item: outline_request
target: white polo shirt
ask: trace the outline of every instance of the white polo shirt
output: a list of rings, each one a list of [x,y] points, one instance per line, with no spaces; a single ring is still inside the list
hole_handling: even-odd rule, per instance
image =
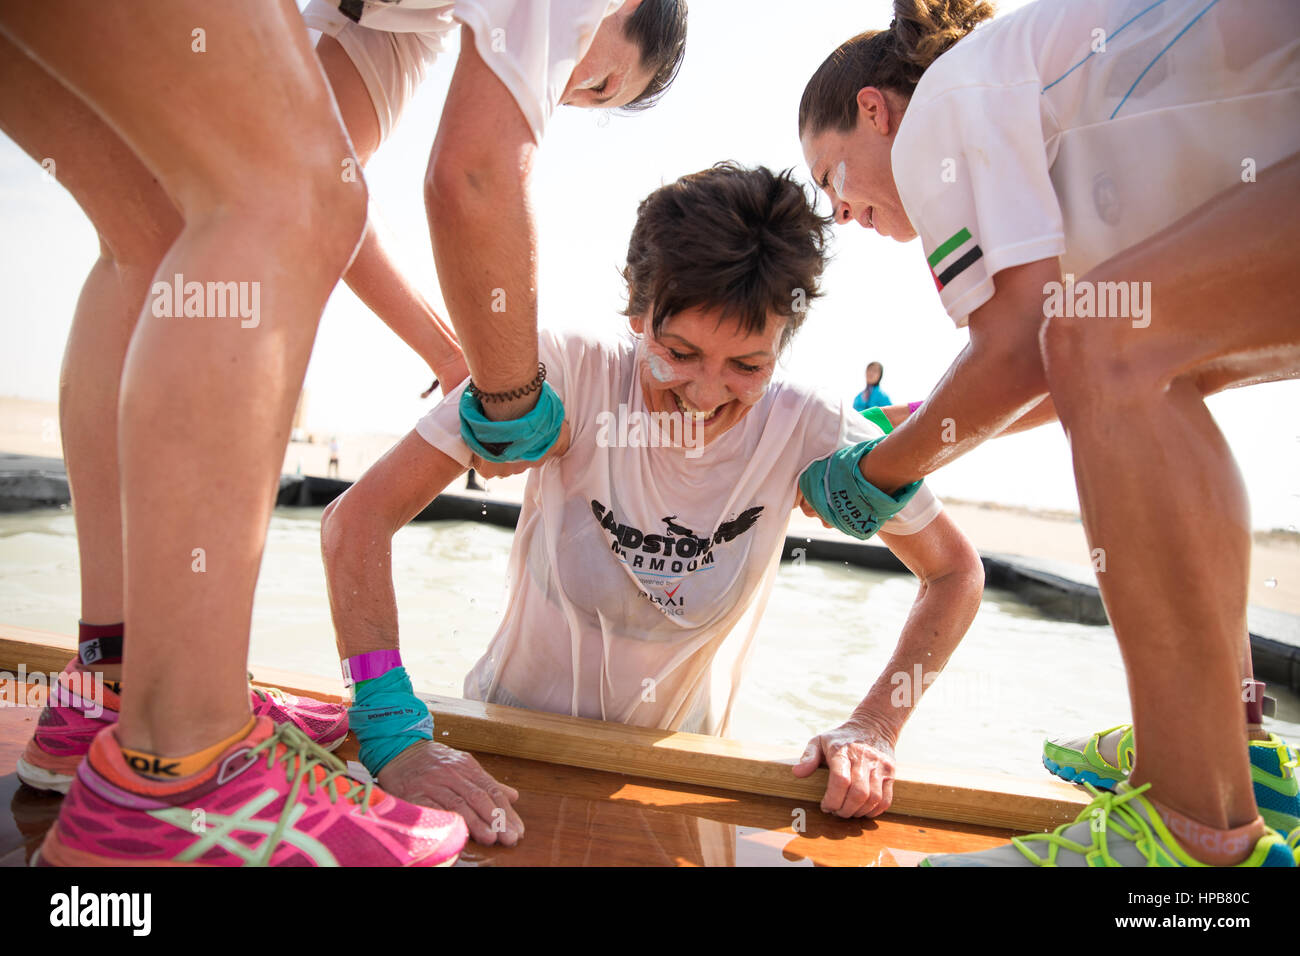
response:
[[[892,152],[892,166],[901,201],[919,236],[947,312],[959,326],[994,294],[993,275],[1004,268],[1059,256],[1063,272],[1080,278],[1092,267],[1161,230],[1230,187],[1248,188],[1268,167],[1300,150],[1300,2],[1285,0],[1043,0],[981,25],[935,61],[922,77],[901,121]]]

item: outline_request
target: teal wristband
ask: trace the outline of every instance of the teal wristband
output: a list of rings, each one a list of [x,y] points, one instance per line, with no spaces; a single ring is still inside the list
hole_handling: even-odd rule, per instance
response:
[[[798,485],[802,495],[821,517],[839,530],[855,538],[866,539],[875,534],[883,524],[904,508],[923,483],[918,480],[905,486],[895,495],[886,494],[865,480],[858,466],[860,460],[878,443],[886,439],[882,437],[840,449],[827,458],[814,462],[800,476]]]
[[[360,682],[356,685],[355,697],[348,714],[349,726],[359,741],[361,762],[373,776],[377,776],[386,764],[410,745],[419,741],[433,739],[433,719],[426,704],[414,695],[412,685],[404,667],[397,666],[377,678]]]
[[[462,437],[472,450],[484,460],[495,462],[518,461],[536,461],[544,457],[558,438],[564,419],[564,406],[549,383],[543,382],[536,406],[522,418],[503,421],[492,421],[485,416],[481,400],[467,389],[462,394],[459,405]]]

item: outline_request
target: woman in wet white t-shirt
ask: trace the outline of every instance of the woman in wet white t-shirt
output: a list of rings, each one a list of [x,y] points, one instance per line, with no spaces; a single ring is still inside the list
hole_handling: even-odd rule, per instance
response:
[[[508,601],[500,627],[464,685],[468,698],[670,730],[726,734],[738,685],[776,571],[799,478],[829,456],[849,454],[882,432],[836,398],[773,376],[777,358],[802,321],[795,288],[814,296],[822,267],[825,223],[809,206],[805,192],[787,177],[725,164],[658,189],[641,206],[628,252],[630,338],[622,341],[544,332],[540,348],[552,385],[563,399],[573,439],[567,451],[530,473],[510,560]],[[893,656],[859,707],[843,725],[815,738],[795,772],[806,776],[824,759],[833,773],[822,807],[843,816],[878,814],[892,799],[893,745],[916,699],[895,707],[890,674],[940,671],[977,610],[983,580],[979,556],[923,486],[881,532],[882,539],[923,582]],[[460,473],[471,459],[461,435],[455,391],[327,512],[322,530],[329,585],[342,657],[397,646],[397,618],[388,557],[390,536]],[[470,786],[444,765],[446,747],[418,741],[382,769],[381,785],[414,798],[433,787]],[[472,834],[490,840],[489,815],[465,797]]]
[[[1083,519],[1093,553],[1106,558],[1099,584],[1128,668],[1138,755],[1129,783],[1150,786],[1150,802],[1136,794],[1123,799],[1177,831],[1181,845],[1163,844],[1171,860],[1223,863],[1288,856],[1268,843],[1253,796],[1245,733],[1267,739],[1253,691],[1243,714],[1240,677],[1250,677],[1245,622],[1250,525],[1241,478],[1202,397],[1230,386],[1295,376],[1300,370],[1300,342],[1290,276],[1300,241],[1300,8],[1290,0],[1057,0],[1035,3],[977,28],[993,11],[978,0],[897,0],[893,25],[844,42],[809,80],[800,106],[799,132],[811,173],[833,201],[835,216],[903,242],[917,237],[944,307],[971,339],[920,411],[870,454],[862,470],[884,491],[920,478],[990,437],[1060,417],[1071,440]],[[998,859],[1028,864],[1030,854],[1009,848]],[[942,439],[944,419],[956,422],[957,441]],[[1197,721],[1189,725],[1186,701],[1196,701]]]

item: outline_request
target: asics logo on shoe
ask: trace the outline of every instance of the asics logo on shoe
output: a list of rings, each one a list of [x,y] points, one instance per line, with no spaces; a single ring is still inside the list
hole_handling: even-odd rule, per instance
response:
[[[179,777],[179,761],[165,762],[162,758],[156,757],[148,758],[136,755],[132,755],[126,758],[128,763],[135,771],[146,775]]]
[[[309,809],[303,804],[288,806],[278,820],[258,819],[256,815],[282,796],[274,789],[268,789],[249,800],[233,814],[205,813],[205,828],[196,840],[174,858],[175,862],[193,862],[215,847],[237,857],[246,865],[263,866],[269,864],[277,849],[287,846],[297,850],[318,866],[338,866],[338,861],[322,842],[294,828],[297,823]],[[193,817],[190,809],[182,806],[149,811],[149,815],[187,832],[192,832]],[[263,835],[264,839],[256,846],[246,845],[233,835],[238,831]]]
[[[231,754],[224,760],[218,772],[216,784],[221,785],[253,766],[257,758],[251,754],[251,749],[244,749]]]

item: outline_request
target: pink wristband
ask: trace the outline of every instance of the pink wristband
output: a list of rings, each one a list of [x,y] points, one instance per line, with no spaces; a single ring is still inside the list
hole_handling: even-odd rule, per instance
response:
[[[915,413],[918,408],[923,404],[923,401],[913,401],[915,402],[910,402],[908,406],[909,410],[909,414]]]
[[[395,649],[384,649],[364,653],[344,659],[341,663],[345,686],[350,687],[361,681],[370,680],[381,676],[391,670],[402,666],[400,652]]]

